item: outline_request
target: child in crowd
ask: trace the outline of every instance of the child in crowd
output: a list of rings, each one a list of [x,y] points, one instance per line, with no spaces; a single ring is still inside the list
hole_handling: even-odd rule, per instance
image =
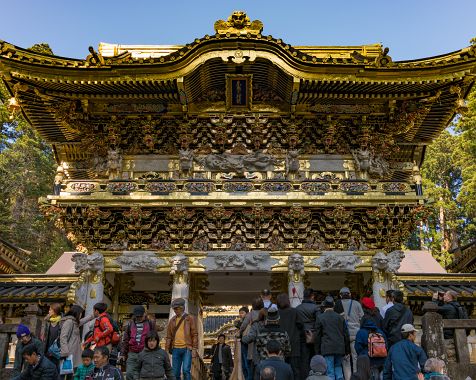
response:
[[[93,359],[94,353],[91,349],[85,349],[82,353],[81,358],[82,356],[82,364],[78,366],[75,372],[74,376],[74,380],[85,380],[86,376],[87,376],[93,371],[94,367]]]
[[[159,341],[160,339],[156,331],[150,331],[147,335],[145,341],[145,348],[139,355],[140,380],[162,379],[166,376],[167,380],[174,380],[176,379],[172,370],[168,353],[159,347]]]

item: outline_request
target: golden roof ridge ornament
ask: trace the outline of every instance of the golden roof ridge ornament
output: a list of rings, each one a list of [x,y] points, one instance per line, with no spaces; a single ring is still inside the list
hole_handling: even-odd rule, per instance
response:
[[[214,26],[216,33],[221,34],[231,34],[246,35],[248,34],[253,35],[257,35],[261,33],[263,29],[263,23],[259,20],[255,20],[251,22],[250,19],[244,11],[235,11],[228,17],[227,21],[219,20],[215,22]]]

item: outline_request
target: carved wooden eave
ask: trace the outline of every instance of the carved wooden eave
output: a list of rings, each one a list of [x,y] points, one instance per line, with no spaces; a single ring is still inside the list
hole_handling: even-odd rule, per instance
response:
[[[250,20],[243,12],[235,12],[227,21],[219,20],[215,25],[216,32],[183,46],[136,47],[104,44],[84,60],[45,55],[0,42],[0,76],[13,97],[10,109],[23,115],[53,147],[59,165],[54,193],[41,208],[69,232],[72,240],[88,249],[121,250],[160,249],[162,234],[169,239],[170,248],[187,252],[228,249],[234,244],[231,239],[241,230],[250,249],[286,252],[315,250],[320,243],[311,239],[318,234],[332,250],[347,250],[351,239],[363,240],[359,250],[395,249],[425,212],[418,177],[426,146],[446,127],[456,113],[461,112],[476,75],[476,46],[445,55],[412,61],[394,62],[382,45],[331,47],[307,46],[297,48],[271,36],[262,35],[262,22]],[[232,78],[241,77],[246,85],[247,102],[245,107],[231,107]],[[296,218],[292,221],[286,219],[289,212]]]
[[[15,246],[12,244],[0,238],[0,272],[7,273],[7,274],[24,273],[28,270],[28,264],[30,252]]]

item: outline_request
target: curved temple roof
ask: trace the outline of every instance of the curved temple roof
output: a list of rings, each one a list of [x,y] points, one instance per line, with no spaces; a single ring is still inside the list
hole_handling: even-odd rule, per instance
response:
[[[410,120],[409,130],[399,136],[402,160],[422,162],[423,154],[421,147],[429,144],[450,121],[454,115],[465,107],[464,100],[475,80],[476,66],[476,45],[446,55],[409,61],[393,62],[386,49],[379,45],[349,46],[340,47],[292,46],[278,38],[262,35],[262,22],[250,20],[243,12],[236,12],[225,21],[220,20],[215,23],[215,34],[199,38],[183,46],[129,46],[101,44],[98,53],[91,48],[87,59],[73,59],[37,53],[0,41],[0,74],[8,89],[18,102],[27,118],[46,140],[54,144],[58,152],[67,145],[81,141],[81,135],[66,126],[58,111],[58,103],[66,101],[80,101],[82,110],[93,123],[111,116],[106,110],[122,107],[127,103],[141,103],[126,114],[153,117],[175,117],[226,112],[225,102],[214,108],[206,107],[215,94],[225,92],[227,74],[252,74],[254,87],[269,90],[278,106],[254,106],[249,112],[254,113],[326,119],[343,117],[373,123],[390,122],[398,118],[398,109],[404,107],[405,102],[415,102],[426,109],[417,120]]]

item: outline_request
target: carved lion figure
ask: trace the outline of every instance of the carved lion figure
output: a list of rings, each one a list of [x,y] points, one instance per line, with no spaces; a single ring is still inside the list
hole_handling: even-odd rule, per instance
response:
[[[179,253],[172,258],[171,263],[171,272],[170,272],[172,275],[181,273],[185,273],[188,272],[189,265],[188,258],[184,255],[180,253]]]
[[[289,272],[291,275],[295,272],[299,272],[302,275],[304,275],[304,259],[302,255],[295,253],[288,257],[288,266]]]
[[[72,257],[72,260],[75,264],[75,273],[79,273],[87,269],[88,269],[87,259],[87,255],[83,253],[77,252],[75,252]]]
[[[89,255],[87,257],[87,261],[88,269],[91,271],[95,272],[102,271],[104,268],[104,259],[101,253],[97,252],[96,252]]]
[[[388,259],[384,252],[379,251],[375,254],[372,259],[372,267],[374,271],[386,271],[388,267]]]
[[[388,261],[388,266],[387,271],[390,273],[396,273],[400,267],[401,261],[403,260],[404,256],[404,252],[400,250],[396,250],[391,252],[387,255]]]

